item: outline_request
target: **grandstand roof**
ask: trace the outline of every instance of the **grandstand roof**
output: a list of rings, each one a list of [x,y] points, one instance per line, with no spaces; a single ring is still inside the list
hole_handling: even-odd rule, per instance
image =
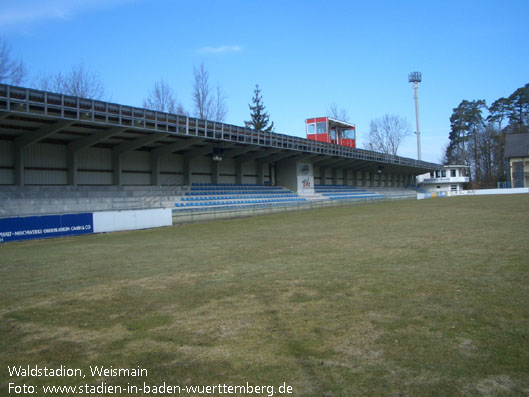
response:
[[[66,145],[74,151],[92,146],[109,147],[120,152],[135,150],[155,151],[161,154],[179,153],[190,156],[210,155],[215,147],[223,149],[224,157],[235,158],[245,161],[258,160],[268,162],[295,156],[301,160],[309,160],[317,165],[347,168],[376,172],[382,164],[386,172],[404,173],[417,175],[440,168],[438,164],[327,143],[282,134],[261,132],[238,126],[129,106],[35,90],[26,88],[0,84],[0,139],[12,140],[19,147],[39,142],[59,143]]]

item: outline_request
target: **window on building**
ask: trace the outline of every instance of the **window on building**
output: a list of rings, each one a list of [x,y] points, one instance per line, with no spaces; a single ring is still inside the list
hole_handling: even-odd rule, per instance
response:
[[[523,161],[513,161],[512,160],[511,165],[512,186],[516,188],[520,187],[524,187],[524,183],[523,179],[524,171]]]
[[[435,170],[436,178],[438,178],[440,177],[440,172],[438,169],[436,172]]]
[[[432,170],[430,173],[430,177],[433,178],[434,178],[434,173]]]
[[[446,177],[446,170],[442,170],[441,173],[441,177],[444,177],[442,178]]]
[[[451,191],[457,191],[458,190],[457,185],[451,185]]]
[[[450,169],[450,176],[452,177],[456,177],[456,170],[452,169],[451,171]]]
[[[326,122],[318,122],[316,125],[316,133],[319,134],[326,133],[327,131],[327,126]]]
[[[307,133],[310,134],[314,134],[315,132],[315,124],[308,124],[307,127]]]

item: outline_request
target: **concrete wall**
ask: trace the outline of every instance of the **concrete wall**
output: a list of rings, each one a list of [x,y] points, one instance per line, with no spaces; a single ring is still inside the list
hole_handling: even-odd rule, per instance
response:
[[[179,186],[184,185],[184,161],[183,156],[174,154],[161,157],[160,162],[160,184],[165,185],[175,185]]]
[[[14,166],[14,145],[11,141],[0,140],[0,184],[11,185],[15,183],[13,170]]]
[[[187,161],[183,155],[172,154],[154,158],[150,152],[143,150],[130,151],[117,156],[111,148],[99,147],[89,147],[72,154],[65,145],[46,143],[33,144],[22,149],[19,156],[12,141],[0,140],[0,185],[16,185],[20,179],[23,185],[126,185],[141,186],[162,184],[179,186],[191,183],[239,183],[250,184],[271,182],[297,191],[296,160],[286,159],[272,163],[272,174],[268,162],[249,161],[241,164],[237,159],[228,158],[216,163],[208,156],[196,157]],[[380,182],[378,174],[349,169],[327,167],[316,164],[313,168],[314,184],[333,184],[371,187],[380,186],[401,186],[408,183],[409,175],[383,175]],[[22,159],[24,164],[23,173],[17,164],[22,164]],[[274,165],[277,178],[275,182]]]
[[[139,186],[156,184],[181,186],[185,184],[185,161],[183,155],[172,154],[159,157],[158,171],[153,164],[153,159],[150,152],[139,150],[122,153],[117,164],[111,148],[91,147],[78,151],[75,155],[76,170],[75,177],[75,185],[111,185],[115,184]],[[26,147],[22,151],[24,159],[23,185],[68,185],[71,172],[71,156],[66,146],[62,145],[45,143],[37,143]],[[218,173],[217,183],[237,183],[254,184],[259,183],[258,179],[259,175],[257,162],[251,161],[239,165],[235,159],[227,158],[215,165],[208,155],[191,159],[190,164],[191,179],[190,183],[212,183],[216,172]],[[16,155],[14,143],[6,140],[0,140],[0,185],[16,185],[15,168]],[[268,164],[261,164],[262,170],[261,176],[263,183],[270,180]],[[121,171],[118,183],[116,179],[116,163]],[[214,170],[217,165],[219,170]]]
[[[297,181],[297,168],[296,170],[297,163],[295,159],[285,159],[277,162],[276,161],[277,185],[285,187],[295,192],[297,191],[298,182]]]
[[[77,158],[78,166],[77,177],[77,183],[80,185],[109,185],[113,184],[112,173],[113,168],[112,163],[112,153],[110,149],[96,148],[90,148],[79,151]]]

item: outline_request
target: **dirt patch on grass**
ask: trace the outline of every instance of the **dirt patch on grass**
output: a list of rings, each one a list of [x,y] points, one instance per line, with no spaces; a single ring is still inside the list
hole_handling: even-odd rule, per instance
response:
[[[378,328],[370,321],[354,321],[352,327],[338,336],[331,337],[326,344],[336,352],[344,356],[348,360],[376,361],[383,358],[383,350],[375,343],[383,334],[383,330]]]
[[[486,396],[511,395],[516,386],[516,384],[509,376],[505,375],[494,375],[478,381],[472,389],[477,390],[481,395]]]
[[[472,340],[464,338],[458,338],[457,343],[457,348],[464,356],[471,357],[478,353],[478,348],[477,348]]]
[[[120,324],[105,329],[95,330],[86,329],[86,324],[80,324],[70,327],[62,327],[45,326],[35,323],[28,322],[20,324],[16,324],[15,328],[25,335],[21,339],[22,344],[35,347],[31,350],[38,351],[42,348],[34,345],[40,345],[41,343],[60,342],[69,342],[82,345],[84,351],[93,358],[99,357],[105,353],[100,349],[101,345],[114,343],[122,340],[130,336],[130,332]]]

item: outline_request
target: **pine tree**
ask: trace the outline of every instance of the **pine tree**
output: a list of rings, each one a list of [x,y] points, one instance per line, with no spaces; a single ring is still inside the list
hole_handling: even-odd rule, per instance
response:
[[[262,102],[262,96],[260,95],[261,91],[257,84],[254,91],[254,96],[252,99],[253,106],[249,104],[251,120],[245,122],[246,127],[252,128],[258,131],[267,132],[273,132],[274,125],[273,121],[269,126],[269,114],[265,111],[265,107]]]
[[[524,133],[529,132],[529,84],[524,85],[526,86],[518,88],[508,99],[509,99],[512,105],[509,114],[509,120],[511,128],[513,133]]]

